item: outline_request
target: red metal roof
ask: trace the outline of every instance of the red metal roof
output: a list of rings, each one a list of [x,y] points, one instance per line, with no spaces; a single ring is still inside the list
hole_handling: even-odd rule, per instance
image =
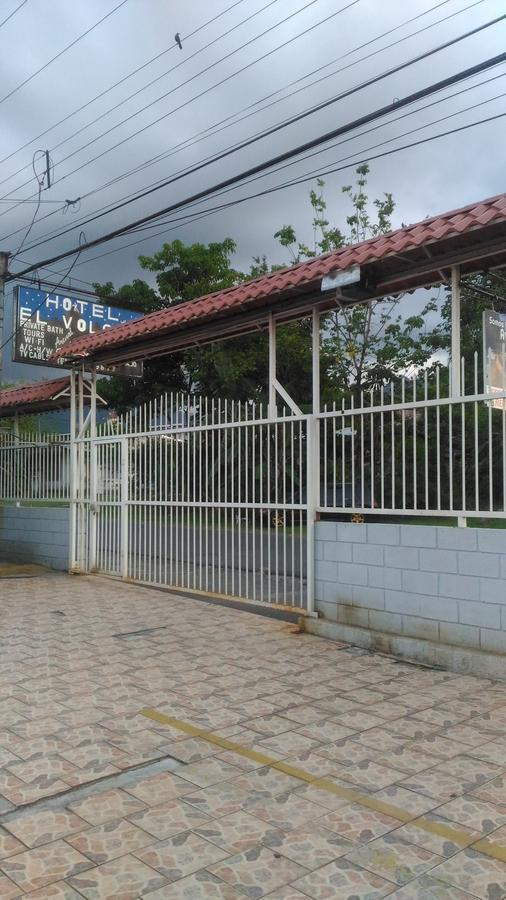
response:
[[[210,294],[145,316],[135,321],[114,327],[98,334],[74,338],[54,353],[53,358],[79,359],[100,354],[102,358],[114,348],[161,336],[177,329],[186,329],[219,317],[228,318],[234,314],[270,302],[289,298],[311,290],[318,290],[322,277],[338,270],[378,263],[403,255],[424,248],[432,248],[422,256],[427,270],[427,258],[435,257],[432,270],[417,282],[399,281],[400,289],[414,289],[437,279],[437,250],[447,248],[450,239],[461,238],[469,233],[473,241],[479,242],[479,232],[506,220],[506,193],[420,222],[320,256],[227,289]],[[468,251],[472,244],[468,240],[465,246]]]
[[[39,382],[10,388],[0,391],[0,409],[2,412],[10,410],[14,413],[17,408],[33,404],[42,403],[55,400],[61,392],[66,390],[69,387],[70,381],[69,375],[55,380]]]

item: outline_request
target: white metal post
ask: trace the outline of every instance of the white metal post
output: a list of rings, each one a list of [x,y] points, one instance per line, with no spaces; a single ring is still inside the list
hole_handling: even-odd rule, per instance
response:
[[[276,403],[276,325],[272,312],[269,315],[269,391],[268,414],[270,419],[275,419],[277,414]]]
[[[70,376],[70,470],[69,474],[70,480],[70,520],[69,551],[69,569],[71,572],[76,570],[77,566],[76,551],[77,543],[77,482],[78,476],[77,467],[77,445],[76,441],[77,433],[77,398],[76,371],[72,370]]]
[[[314,416],[320,412],[320,334],[320,311],[314,307],[312,317],[312,409]]]
[[[96,570],[97,562],[97,517],[98,513],[97,504],[97,459],[98,449],[96,439],[97,428],[96,427],[96,370],[93,368],[91,376],[90,391],[90,419],[89,424],[90,446],[90,484],[89,488],[90,492],[89,497],[90,504],[89,525],[90,529],[89,546],[89,567],[91,571]]]
[[[319,417],[321,400],[320,399],[320,312],[315,308],[312,315],[312,414],[308,417],[307,426],[307,567],[307,613],[314,613],[315,589],[314,558],[315,524],[317,517],[317,508],[319,504],[320,454],[319,450],[320,440],[320,430]]]
[[[452,397],[455,398],[461,397],[464,389],[462,382],[461,341],[461,301],[460,266],[453,266],[451,272],[451,358],[450,381],[450,392]],[[467,527],[467,518],[458,516],[458,527]]]
[[[120,567],[121,577],[125,579],[128,578],[129,572],[128,558],[129,554],[129,447],[129,437],[121,437],[120,462],[121,481],[120,492],[120,499],[121,503],[120,508]]]
[[[453,266],[451,272],[451,386],[451,397],[461,397],[461,301],[460,278],[460,270],[459,266]]]

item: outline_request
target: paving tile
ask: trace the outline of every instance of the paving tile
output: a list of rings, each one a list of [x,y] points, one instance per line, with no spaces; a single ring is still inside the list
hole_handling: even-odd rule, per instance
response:
[[[166,883],[166,879],[158,873],[131,855],[127,855],[92,869],[87,872],[69,879],[70,884],[88,900],[136,900],[141,896],[162,887]]]
[[[206,815],[213,817],[227,815],[237,811],[246,806],[251,794],[247,791],[230,782],[222,782],[204,789],[187,794],[185,794],[185,802],[189,804]]]
[[[268,836],[263,842],[274,852],[279,853],[309,870],[319,868],[348,853],[354,846],[351,841],[314,821],[300,828],[295,828],[287,832],[277,830],[272,837]]]
[[[291,791],[277,796],[257,801],[253,800],[247,805],[248,812],[268,822],[274,827],[290,830],[321,816],[322,811],[319,805],[301,797]]]
[[[471,844],[480,837],[480,832],[460,824],[452,823],[435,813],[430,813],[423,816],[424,821],[455,830],[459,836],[463,836],[464,842],[459,839],[455,840],[452,836],[433,833],[424,828],[418,826],[417,819],[400,827],[395,833],[396,837],[409,843],[415,844],[443,857],[448,858],[460,852],[467,845]]]
[[[340,765],[352,765],[376,757],[377,753],[370,747],[362,745],[354,736],[333,742],[323,744],[315,748],[313,755],[322,757]]]
[[[222,848],[192,832],[187,831],[135,852],[135,856],[170,881],[176,881],[207,866],[220,861],[230,855],[229,851]]]
[[[61,880],[89,869],[93,863],[62,840],[58,840],[40,847],[23,852],[2,861],[2,868],[6,875],[20,887],[25,892],[36,890],[52,882]]]
[[[308,896],[314,900],[370,900],[378,900],[388,895],[395,889],[394,882],[388,881],[373,873],[356,866],[344,857],[335,861],[295,881],[293,886],[301,891],[304,896]]]
[[[449,820],[469,827],[486,834],[506,824],[506,808],[475,798],[469,794],[455,799],[438,807],[437,814]]]
[[[407,789],[399,785],[394,785],[385,788],[375,793],[375,799],[386,803],[401,810],[405,813],[412,814],[414,818],[423,814],[440,805],[440,801]]]
[[[213,756],[197,762],[189,764],[182,769],[180,774],[186,781],[203,788],[224,781],[228,781],[237,776],[242,774],[241,770],[237,767],[220,760]]]
[[[208,821],[208,817],[204,815],[194,807],[182,801],[171,800],[158,806],[154,806],[130,817],[132,823],[160,840],[164,839],[185,830],[196,828]]]
[[[235,779],[229,783],[234,785],[239,788],[248,792],[252,795],[267,796],[275,796],[284,792],[296,789],[301,783],[298,779],[267,767],[263,767]]]
[[[460,781],[464,786],[466,792],[470,791],[482,784],[485,784],[501,774],[501,767],[473,757],[467,756],[457,756],[443,762],[439,762],[435,770],[439,772],[444,772]]]
[[[11,898],[16,898],[21,896],[21,888],[17,885],[6,876],[0,873],[0,897],[2,897],[2,900],[11,900]]]
[[[13,835],[8,833],[4,828],[0,828],[0,860],[4,859],[26,849],[26,846],[16,839]]]
[[[188,738],[188,739],[177,741],[163,745],[160,749],[165,753],[173,757],[186,763],[193,763],[210,756],[214,756],[219,752],[219,748],[200,738]]]
[[[71,836],[66,839],[69,844],[97,865],[104,863],[115,858],[140,849],[152,842],[152,836],[124,819],[103,824]]]
[[[134,784],[126,786],[124,789],[127,793],[132,795],[148,806],[154,806],[159,804],[165,800],[170,800],[182,796],[194,790],[194,786],[187,781],[171,773],[166,772],[142,778]]]
[[[60,838],[64,838],[77,832],[88,828],[89,824],[83,819],[68,810],[49,810],[31,811],[27,813],[22,813],[17,817],[11,819],[3,826],[27,847],[32,848],[55,841]]]
[[[67,882],[61,881],[46,886],[34,892],[30,892],[29,895],[24,895],[31,900],[82,900],[82,895],[75,891]]]
[[[298,729],[299,733],[309,738],[322,743],[334,741],[347,737],[354,733],[352,728],[346,727],[336,721],[330,720],[315,723],[310,725],[304,726]]]
[[[364,847],[352,850],[346,857],[351,862],[400,885],[404,884],[432,868],[442,861],[442,857],[421,847],[406,843],[398,838],[394,832],[376,839]]]
[[[375,761],[380,764],[408,774],[417,774],[440,764],[441,762],[440,758],[424,753],[412,748],[408,744],[400,747],[390,750],[375,756]]]
[[[204,869],[194,875],[189,876],[173,883],[168,883],[164,888],[143,894],[144,900],[244,900],[244,893],[240,893],[228,884]]]
[[[316,778],[324,777],[332,773],[335,768],[335,763],[331,760],[313,751],[306,751],[297,755],[288,757],[284,761],[288,765],[292,766],[303,771]]]
[[[209,871],[249,897],[257,899],[264,896],[275,889],[291,882],[303,875],[305,871],[302,867],[283,856],[276,854],[264,847],[257,846],[229,858],[223,862],[208,867]]]
[[[442,803],[458,796],[465,792],[461,781],[435,769],[424,771],[415,775],[411,775],[400,782],[401,787],[432,797]]]
[[[275,840],[279,830],[269,822],[245,811],[240,811],[229,815],[216,819],[194,828],[195,833],[205,840],[212,842],[221,848],[227,851],[229,855],[243,852],[251,847],[269,840]]]
[[[397,828],[402,824],[400,820],[366,808],[357,804],[353,804],[329,813],[318,820],[319,824],[340,834],[352,841],[363,843],[367,843]]]
[[[465,891],[466,890],[482,900],[499,900],[506,895],[506,867],[505,863],[476,852],[468,848],[435,868],[431,873],[433,877]]]
[[[460,890],[455,887],[437,880],[430,875],[423,875],[389,895],[389,900],[471,900],[476,896]]]
[[[301,753],[310,751],[319,746],[319,742],[295,731],[289,731],[278,735],[260,740],[257,745],[258,750],[262,751],[268,755],[273,751],[282,757],[286,757]]]
[[[337,767],[333,770],[337,776],[348,782],[361,788],[374,791],[401,781],[407,777],[405,773],[379,764],[373,761],[367,759],[360,762],[344,767]]]
[[[313,784],[307,784],[293,792],[293,793],[322,807],[322,816],[327,811],[340,809],[341,807],[349,805],[350,801],[348,797],[338,795],[323,788],[318,787],[318,783],[316,782]]]
[[[503,767],[506,766],[506,742],[503,740],[494,740],[472,748],[468,752],[468,754],[473,757],[496,764]]]
[[[506,774],[499,776],[470,792],[472,796],[485,801],[493,803],[506,805]]]
[[[146,808],[144,803],[120,789],[114,789],[96,794],[86,799],[69,804],[69,808],[80,817],[92,825],[99,825],[123,817],[127,817]]]

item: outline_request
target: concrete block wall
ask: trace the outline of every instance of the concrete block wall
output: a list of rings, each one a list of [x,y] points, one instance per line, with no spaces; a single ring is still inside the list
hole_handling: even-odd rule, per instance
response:
[[[67,570],[69,555],[69,507],[20,507],[0,506],[0,560],[24,563],[35,563],[59,570]]]
[[[504,669],[506,678],[506,530],[383,524],[363,524],[320,522],[316,524],[315,569],[316,610],[328,621],[353,629],[365,629],[370,633],[384,633],[485,653],[504,654]]]

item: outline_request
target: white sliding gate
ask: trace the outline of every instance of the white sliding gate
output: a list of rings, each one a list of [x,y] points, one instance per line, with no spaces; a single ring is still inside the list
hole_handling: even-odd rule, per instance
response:
[[[160,399],[98,428],[97,434],[76,439],[75,461],[77,476],[73,507],[73,568],[110,574],[138,582],[307,610],[311,609],[313,515],[308,517],[308,472],[311,468],[312,423],[307,416],[290,414],[274,419],[267,417],[260,405],[202,400],[177,395]]]

